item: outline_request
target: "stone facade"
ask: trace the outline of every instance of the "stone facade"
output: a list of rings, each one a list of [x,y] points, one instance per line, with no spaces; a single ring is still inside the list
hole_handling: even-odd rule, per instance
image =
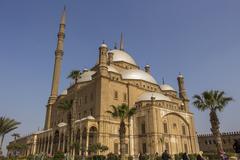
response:
[[[177,77],[179,88],[179,93],[169,85],[165,84],[159,85],[151,74],[150,66],[146,65],[145,70],[141,70],[134,60],[123,48],[123,37],[119,49],[109,50],[107,45],[103,43],[99,48],[99,59],[97,64],[88,70],[84,70],[77,83],[74,83],[68,88],[58,95],[59,77],[60,79],[61,62],[63,54],[63,44],[65,24],[65,11],[61,21],[58,37],[58,46],[55,53],[55,61],[51,94],[48,102],[45,123],[45,129],[34,134],[36,138],[34,153],[42,153],[53,154],[59,150],[65,152],[70,151],[71,146],[67,145],[78,143],[82,149],[80,150],[71,149],[71,154],[87,155],[91,154],[87,150],[90,145],[100,143],[109,147],[109,150],[103,154],[106,154],[110,152],[119,153],[119,120],[111,117],[106,111],[111,109],[110,105],[120,105],[124,103],[131,107],[136,106],[137,112],[133,117],[126,122],[127,126],[125,143],[126,145],[126,154],[135,156],[140,153],[148,153],[153,154],[157,152],[162,153],[166,148],[172,154],[182,152],[195,153],[199,151],[193,115],[189,110],[189,102],[184,84],[184,78],[181,74]],[[70,111],[64,111],[58,109],[59,104],[67,100],[74,102]],[[69,139],[68,132],[71,127],[71,135]]]
[[[200,134],[202,135],[198,135],[199,146],[201,151],[206,152],[216,152],[216,142],[212,134]],[[237,132],[233,132],[221,133],[221,136],[223,144],[223,148],[225,152],[230,152],[234,153],[235,152],[233,148],[234,140],[240,140],[240,133],[239,131]]]

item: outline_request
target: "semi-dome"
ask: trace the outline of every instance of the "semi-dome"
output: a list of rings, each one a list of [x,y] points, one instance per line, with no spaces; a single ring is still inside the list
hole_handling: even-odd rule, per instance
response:
[[[60,95],[67,95],[68,92],[66,88],[65,91],[64,89]]]
[[[137,66],[137,65],[134,59],[126,52],[122,50],[115,49],[113,50],[108,51],[112,53],[113,53],[113,61],[123,61]]]
[[[160,86],[161,90],[166,91],[176,91],[173,87],[167,84],[163,84],[161,85]]]
[[[119,71],[115,68],[112,66],[108,66],[108,71],[116,73],[119,73]]]
[[[89,71],[84,71],[81,75],[81,76],[78,80],[78,82],[83,82],[92,80],[92,75],[96,73],[95,71],[87,70]]]
[[[125,70],[121,72],[123,80],[124,79],[128,79],[139,80],[143,80],[154,84],[158,84],[156,80],[148,73],[147,73],[144,71],[137,69],[131,69],[129,70]]]
[[[143,94],[138,97],[137,102],[140,101],[144,101],[151,100],[151,97],[153,97],[156,99],[154,100],[162,101],[160,100],[165,101],[171,101],[170,98],[160,93],[156,92],[144,92]]]

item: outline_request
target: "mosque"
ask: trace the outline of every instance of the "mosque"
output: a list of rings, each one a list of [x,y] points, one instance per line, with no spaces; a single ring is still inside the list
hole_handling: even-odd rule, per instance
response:
[[[71,143],[80,144],[81,150],[72,149],[71,154],[76,155],[92,155],[88,151],[88,147],[96,143],[100,143],[110,148],[103,154],[114,153],[118,154],[120,149],[119,144],[119,120],[110,116],[106,111],[109,110],[111,105],[117,105],[126,104],[137,108],[136,114],[126,122],[127,126],[125,142],[126,154],[134,156],[143,153],[155,154],[156,152],[161,153],[165,150],[168,150],[170,154],[181,153],[179,152],[197,153],[199,150],[194,120],[194,116],[189,109],[189,99],[186,92],[183,75],[179,74],[177,78],[178,86],[178,91],[166,83],[159,85],[151,73],[150,65],[146,65],[144,69],[141,69],[133,58],[124,49],[122,35],[119,47],[115,47],[112,51],[108,48],[107,44],[103,43],[99,46],[99,58],[97,64],[88,70],[85,69],[78,80],[60,94],[58,92],[61,70],[61,65],[63,58],[63,49],[65,33],[65,28],[66,10],[64,10],[60,23],[54,66],[51,93],[46,108],[45,126],[43,130],[39,131],[27,136],[18,138],[17,142],[25,143],[29,146],[22,154],[28,155],[41,153],[52,154],[58,151],[68,152]],[[72,106],[70,111],[59,110],[57,106],[65,100],[72,101]],[[67,132],[71,128],[71,142],[70,144]],[[69,111],[71,116],[69,117]]]

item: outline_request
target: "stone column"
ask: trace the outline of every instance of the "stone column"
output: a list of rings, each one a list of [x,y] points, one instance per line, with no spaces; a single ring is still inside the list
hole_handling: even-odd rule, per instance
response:
[[[86,155],[87,156],[88,156],[88,152],[87,149],[88,151],[89,141],[89,129],[87,129],[86,143],[86,153],[85,151]]]
[[[134,143],[133,130],[133,126],[134,128],[133,123],[133,119],[131,116],[129,123],[129,145],[130,155],[133,156],[134,154]]]

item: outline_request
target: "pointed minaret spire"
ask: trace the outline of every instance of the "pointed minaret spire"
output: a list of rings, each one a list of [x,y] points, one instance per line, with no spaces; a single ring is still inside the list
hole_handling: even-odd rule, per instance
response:
[[[123,37],[123,33],[121,31],[120,44],[120,50],[124,50],[124,46]]]
[[[64,51],[63,52],[65,33],[65,29],[66,11],[66,7],[64,7],[64,10],[61,19],[59,27],[59,31],[57,37],[58,37],[56,50],[55,51],[55,60],[53,73],[52,84],[51,92],[49,98],[47,106],[46,116],[45,121],[45,127],[43,128],[47,129],[51,128],[52,117],[52,107],[56,100],[58,95],[59,81],[60,83],[61,67],[62,59]]]
[[[66,18],[66,6],[64,4],[64,9],[61,17],[61,21],[60,24],[64,24],[65,26]]]

